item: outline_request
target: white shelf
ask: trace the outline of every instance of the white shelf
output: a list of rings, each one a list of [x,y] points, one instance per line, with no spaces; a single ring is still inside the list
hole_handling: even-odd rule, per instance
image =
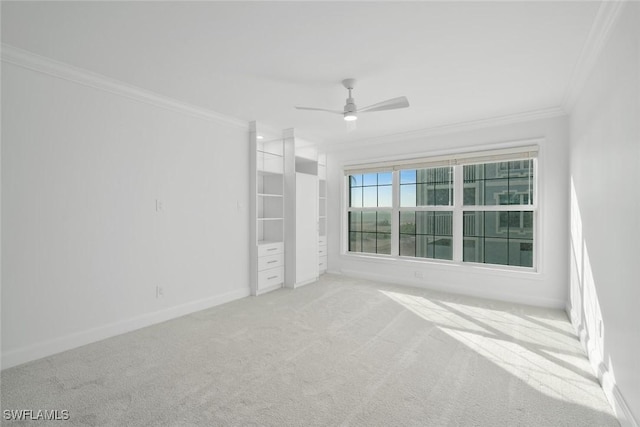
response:
[[[279,157],[284,157],[283,154],[276,153],[259,149],[255,151],[258,153],[266,154]]]
[[[256,219],[267,218],[284,218],[283,203],[283,197],[257,197],[257,212]]]
[[[258,246],[275,244],[276,243],[283,243],[283,240],[277,241],[279,240],[260,240],[262,241],[258,241],[257,244]]]
[[[259,151],[259,149],[256,153],[256,161],[257,169],[258,173],[267,174],[283,174],[284,170],[283,161],[284,157],[282,155],[264,151]]]
[[[284,155],[284,150],[282,137],[275,137],[269,140],[256,140],[256,154],[260,155],[262,154],[266,154],[283,157]]]
[[[275,197],[280,198],[285,197],[281,194],[276,194],[262,193],[258,193],[257,196],[262,197]]]
[[[265,218],[257,218],[257,221],[277,221],[282,220],[285,218],[279,217],[275,217],[271,218],[267,217]]]

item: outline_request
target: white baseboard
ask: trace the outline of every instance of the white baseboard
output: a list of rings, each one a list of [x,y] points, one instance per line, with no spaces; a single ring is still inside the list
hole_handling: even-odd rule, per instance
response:
[[[625,400],[615,382],[615,379],[604,363],[600,362],[594,370],[604,392],[620,423],[621,427],[638,427],[638,424],[630,410]],[[593,368],[594,358],[589,355],[589,359]]]
[[[441,292],[451,293],[475,297],[535,306],[540,307],[560,309],[565,306],[565,301],[556,300],[547,298],[531,297],[525,297],[518,295],[493,292],[486,292],[473,288],[466,288],[458,286],[450,286],[441,284],[437,285],[427,282],[423,279],[416,279],[403,277],[383,275],[376,273],[368,273],[357,270],[343,269],[338,274],[380,282],[403,285]]]
[[[266,288],[260,289],[256,291],[256,296],[258,296],[280,289],[284,287],[282,283],[280,283]]]
[[[578,317],[571,306],[567,304],[566,310],[569,318],[577,334],[581,344],[586,353],[593,371],[598,379],[607,399],[612,407],[620,423],[621,427],[640,427],[628,406],[615,381],[614,377],[609,370],[606,365],[596,353],[589,351],[589,337],[585,326],[581,324],[577,324]]]
[[[314,283],[318,281],[319,277],[317,277],[315,278],[299,282],[294,284],[294,288],[298,288],[309,284]]]
[[[626,403],[617,386],[614,386],[612,390],[613,404],[614,410],[622,427],[639,427],[639,423],[637,421],[634,417]]]
[[[575,325],[573,317],[573,311],[571,305],[569,301],[568,300],[565,304],[564,310],[572,325]]]
[[[250,289],[246,288],[232,291],[211,297],[167,308],[154,312],[145,314],[132,318],[64,336],[48,341],[2,353],[1,366],[3,370],[25,363],[108,338],[169,320],[239,299],[250,295]]]

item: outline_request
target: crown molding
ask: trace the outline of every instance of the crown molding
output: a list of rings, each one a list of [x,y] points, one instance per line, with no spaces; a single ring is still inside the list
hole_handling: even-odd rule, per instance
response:
[[[481,129],[537,120],[558,117],[566,115],[565,110],[560,107],[552,107],[543,109],[475,120],[440,125],[407,132],[391,134],[378,137],[360,139],[352,142],[344,143],[332,143],[327,146],[328,151],[336,152],[360,147],[377,145],[409,140],[425,138],[440,135],[471,131]]]
[[[1,61],[23,68],[38,72],[127,98],[198,118],[245,129],[249,128],[248,122],[187,103],[144,89],[77,67],[12,46],[2,43],[1,48]]]
[[[571,112],[577,100],[585,85],[587,80],[611,33],[618,19],[625,4],[629,0],[622,0],[608,1],[604,0],[600,5],[593,23],[571,75],[562,103],[562,107],[567,113]]]

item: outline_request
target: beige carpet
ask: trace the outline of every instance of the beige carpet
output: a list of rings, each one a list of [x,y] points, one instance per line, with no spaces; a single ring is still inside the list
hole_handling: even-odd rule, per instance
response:
[[[614,426],[618,425],[563,312],[487,301],[325,274],[319,282],[293,291],[284,289],[265,295],[241,300],[3,371],[1,378],[1,409],[67,409],[71,419],[49,423],[54,425],[101,426],[244,426],[248,425],[301,426],[353,425],[360,426]]]

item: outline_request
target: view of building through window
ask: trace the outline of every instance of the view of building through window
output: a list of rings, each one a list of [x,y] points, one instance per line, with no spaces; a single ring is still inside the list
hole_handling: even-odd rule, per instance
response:
[[[417,169],[403,169],[364,174],[349,175],[348,240],[348,252],[355,252],[492,264],[533,267],[534,229],[534,159]],[[454,218],[460,214],[461,229],[454,230]],[[455,180],[457,167],[462,169],[460,183]],[[458,252],[461,259],[455,259],[455,245],[463,246]],[[397,191],[397,201],[393,201]]]
[[[349,212],[349,250],[355,252],[386,254],[391,254],[392,172],[353,175],[349,176],[349,183],[350,207],[363,208],[362,210]]]
[[[400,238],[399,255],[426,258],[453,259],[453,247],[452,243],[453,235],[452,221],[453,197],[453,167],[441,167],[412,170],[400,170],[400,193],[399,232]],[[433,206],[448,207],[449,211],[435,211],[428,208]]]
[[[531,267],[533,266],[533,211],[514,210],[500,211],[487,210],[489,211],[466,210],[467,206],[492,206],[531,205],[533,201],[533,159],[464,166],[464,202],[465,210],[463,215],[464,261]]]

